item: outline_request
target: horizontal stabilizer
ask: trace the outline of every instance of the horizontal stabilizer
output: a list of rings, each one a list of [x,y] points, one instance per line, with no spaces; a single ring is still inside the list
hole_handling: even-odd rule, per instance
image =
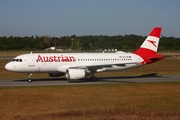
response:
[[[149,57],[148,59],[152,61],[156,61],[164,59],[164,56],[156,56],[154,57]]]

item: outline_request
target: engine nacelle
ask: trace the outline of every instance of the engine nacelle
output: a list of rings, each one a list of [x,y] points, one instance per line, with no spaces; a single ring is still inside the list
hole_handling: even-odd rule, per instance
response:
[[[66,78],[69,79],[81,79],[85,77],[86,75],[86,73],[84,69],[68,69],[66,72]]]
[[[50,77],[57,77],[62,76],[66,73],[58,72],[54,72],[56,73],[48,73]]]

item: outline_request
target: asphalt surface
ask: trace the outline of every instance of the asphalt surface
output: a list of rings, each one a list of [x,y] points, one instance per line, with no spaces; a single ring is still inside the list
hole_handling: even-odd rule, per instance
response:
[[[64,85],[74,85],[91,84],[103,84],[120,83],[132,83],[151,82],[149,83],[156,82],[162,82],[179,81],[180,83],[180,75],[169,75],[159,76],[155,74],[157,73],[154,73],[145,75],[137,76],[130,76],[112,77],[99,77],[98,76],[97,81],[90,81],[89,77],[82,80],[71,80],[69,81],[64,78],[55,78],[49,79],[51,78],[45,79],[33,79],[32,78],[33,82],[29,83],[24,79],[6,80],[0,80],[0,87],[4,87],[21,86],[47,86]]]

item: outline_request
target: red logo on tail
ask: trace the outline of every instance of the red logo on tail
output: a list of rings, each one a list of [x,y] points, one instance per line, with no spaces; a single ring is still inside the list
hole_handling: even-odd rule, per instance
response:
[[[150,40],[146,40],[155,46],[156,47],[157,47],[155,43],[157,42]]]

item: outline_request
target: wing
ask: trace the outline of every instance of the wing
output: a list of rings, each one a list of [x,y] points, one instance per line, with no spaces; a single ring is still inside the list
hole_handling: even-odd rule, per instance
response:
[[[88,73],[88,71],[91,72],[101,72],[106,71],[121,70],[126,69],[134,65],[136,65],[139,63],[133,62],[131,63],[123,63],[115,64],[101,65],[93,65],[79,66],[71,66],[67,69],[83,69],[87,71]]]

